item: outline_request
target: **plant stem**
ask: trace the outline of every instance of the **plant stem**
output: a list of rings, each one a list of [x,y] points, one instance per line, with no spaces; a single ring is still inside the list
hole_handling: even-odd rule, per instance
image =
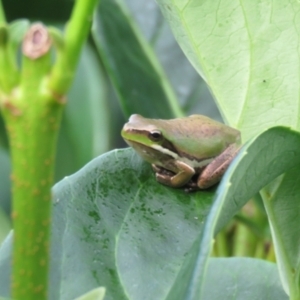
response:
[[[25,100],[31,96],[30,106],[35,106],[34,110],[30,109],[22,111],[22,116],[16,118],[14,125],[9,125],[8,127],[11,144],[11,150],[13,170],[12,178],[13,188],[13,212],[12,216],[14,224],[13,276],[13,281],[12,286],[14,299],[36,299],[46,299],[47,293],[48,270],[49,262],[49,241],[51,206],[51,187],[53,183],[53,167],[55,152],[55,144],[61,115],[59,107],[53,107],[37,104],[41,100],[47,102],[54,99],[41,98],[34,93],[24,93],[24,98],[18,100]],[[29,134],[24,134],[24,128],[28,130]],[[19,167],[23,164],[23,168]]]
[[[56,64],[54,65],[52,74],[49,83],[49,88],[54,91],[58,95],[64,95],[68,89],[72,81],[79,57],[81,49],[85,41],[91,26],[92,22],[93,13],[96,6],[99,0],[77,0],[74,8],[72,14],[71,19],[67,26],[64,39],[65,41],[63,50],[58,57]]]
[[[215,249],[218,257],[226,257],[230,256],[230,253],[228,245],[227,236],[225,229],[222,230],[222,231],[218,233],[215,239],[216,239],[215,245],[216,245]]]
[[[256,245],[257,239],[251,230],[246,226],[244,224],[238,223],[236,229],[235,235],[234,235],[233,256],[253,256],[254,250]]]
[[[273,244],[271,244],[269,248],[267,253],[266,260],[270,261],[271,262],[276,262],[276,260],[274,248]]]
[[[62,106],[53,99],[50,94],[43,91],[43,85],[50,68],[50,53],[34,61],[24,56],[22,73],[20,86],[3,101],[4,106],[3,112],[10,142],[13,171],[12,178],[13,211],[12,215],[14,227],[13,270],[12,295],[14,299],[47,299],[48,268],[49,264],[49,246],[51,203],[51,187],[53,183],[53,165],[55,153],[55,144],[62,110]]]

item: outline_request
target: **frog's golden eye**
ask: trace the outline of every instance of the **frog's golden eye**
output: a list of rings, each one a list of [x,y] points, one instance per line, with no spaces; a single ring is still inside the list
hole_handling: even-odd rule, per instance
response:
[[[156,130],[149,132],[149,135],[148,135],[151,140],[154,141],[158,141],[162,139],[162,137],[163,137],[161,132],[157,130]]]

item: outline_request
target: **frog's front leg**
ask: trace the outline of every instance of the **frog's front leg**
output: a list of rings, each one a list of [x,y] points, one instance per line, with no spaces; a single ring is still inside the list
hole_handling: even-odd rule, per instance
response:
[[[223,152],[218,156],[203,170],[201,174],[198,178],[197,184],[200,189],[206,189],[214,185],[220,181],[223,175],[234,158],[237,154],[240,148],[237,148],[236,145],[231,145]]]
[[[164,175],[167,175],[171,177],[172,176],[174,176],[174,173],[158,165],[154,164],[151,165],[154,172],[157,173]]]
[[[173,166],[176,170],[176,172],[174,173],[166,169],[156,165],[152,165],[152,168],[155,170],[156,174],[156,180],[162,184],[177,188],[181,187],[188,183],[195,173],[194,169],[188,165],[180,161],[174,161]]]

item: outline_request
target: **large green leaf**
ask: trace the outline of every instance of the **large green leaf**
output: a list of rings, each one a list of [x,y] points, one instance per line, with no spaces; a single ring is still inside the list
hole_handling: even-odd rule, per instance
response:
[[[211,89],[219,105],[221,112],[229,124],[242,130],[243,138],[247,140],[267,128],[277,125],[286,125],[299,129],[299,69],[298,65],[299,57],[299,49],[298,45],[300,20],[299,16],[300,6],[299,1],[294,0],[270,1],[260,1],[246,0],[238,1],[226,0],[216,1],[194,0],[187,1],[177,0],[157,0],[165,16],[169,21],[175,36],[183,50],[199,73],[203,75]]]

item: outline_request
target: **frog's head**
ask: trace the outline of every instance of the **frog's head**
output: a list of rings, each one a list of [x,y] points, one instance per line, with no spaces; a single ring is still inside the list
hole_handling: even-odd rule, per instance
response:
[[[164,121],[162,120],[157,120],[144,118],[141,115],[135,114],[130,117],[129,121],[125,124],[121,132],[121,134],[125,141],[132,147],[146,160],[151,163],[157,163],[164,158],[176,158],[177,155],[171,144],[165,137],[162,129],[159,123]]]

